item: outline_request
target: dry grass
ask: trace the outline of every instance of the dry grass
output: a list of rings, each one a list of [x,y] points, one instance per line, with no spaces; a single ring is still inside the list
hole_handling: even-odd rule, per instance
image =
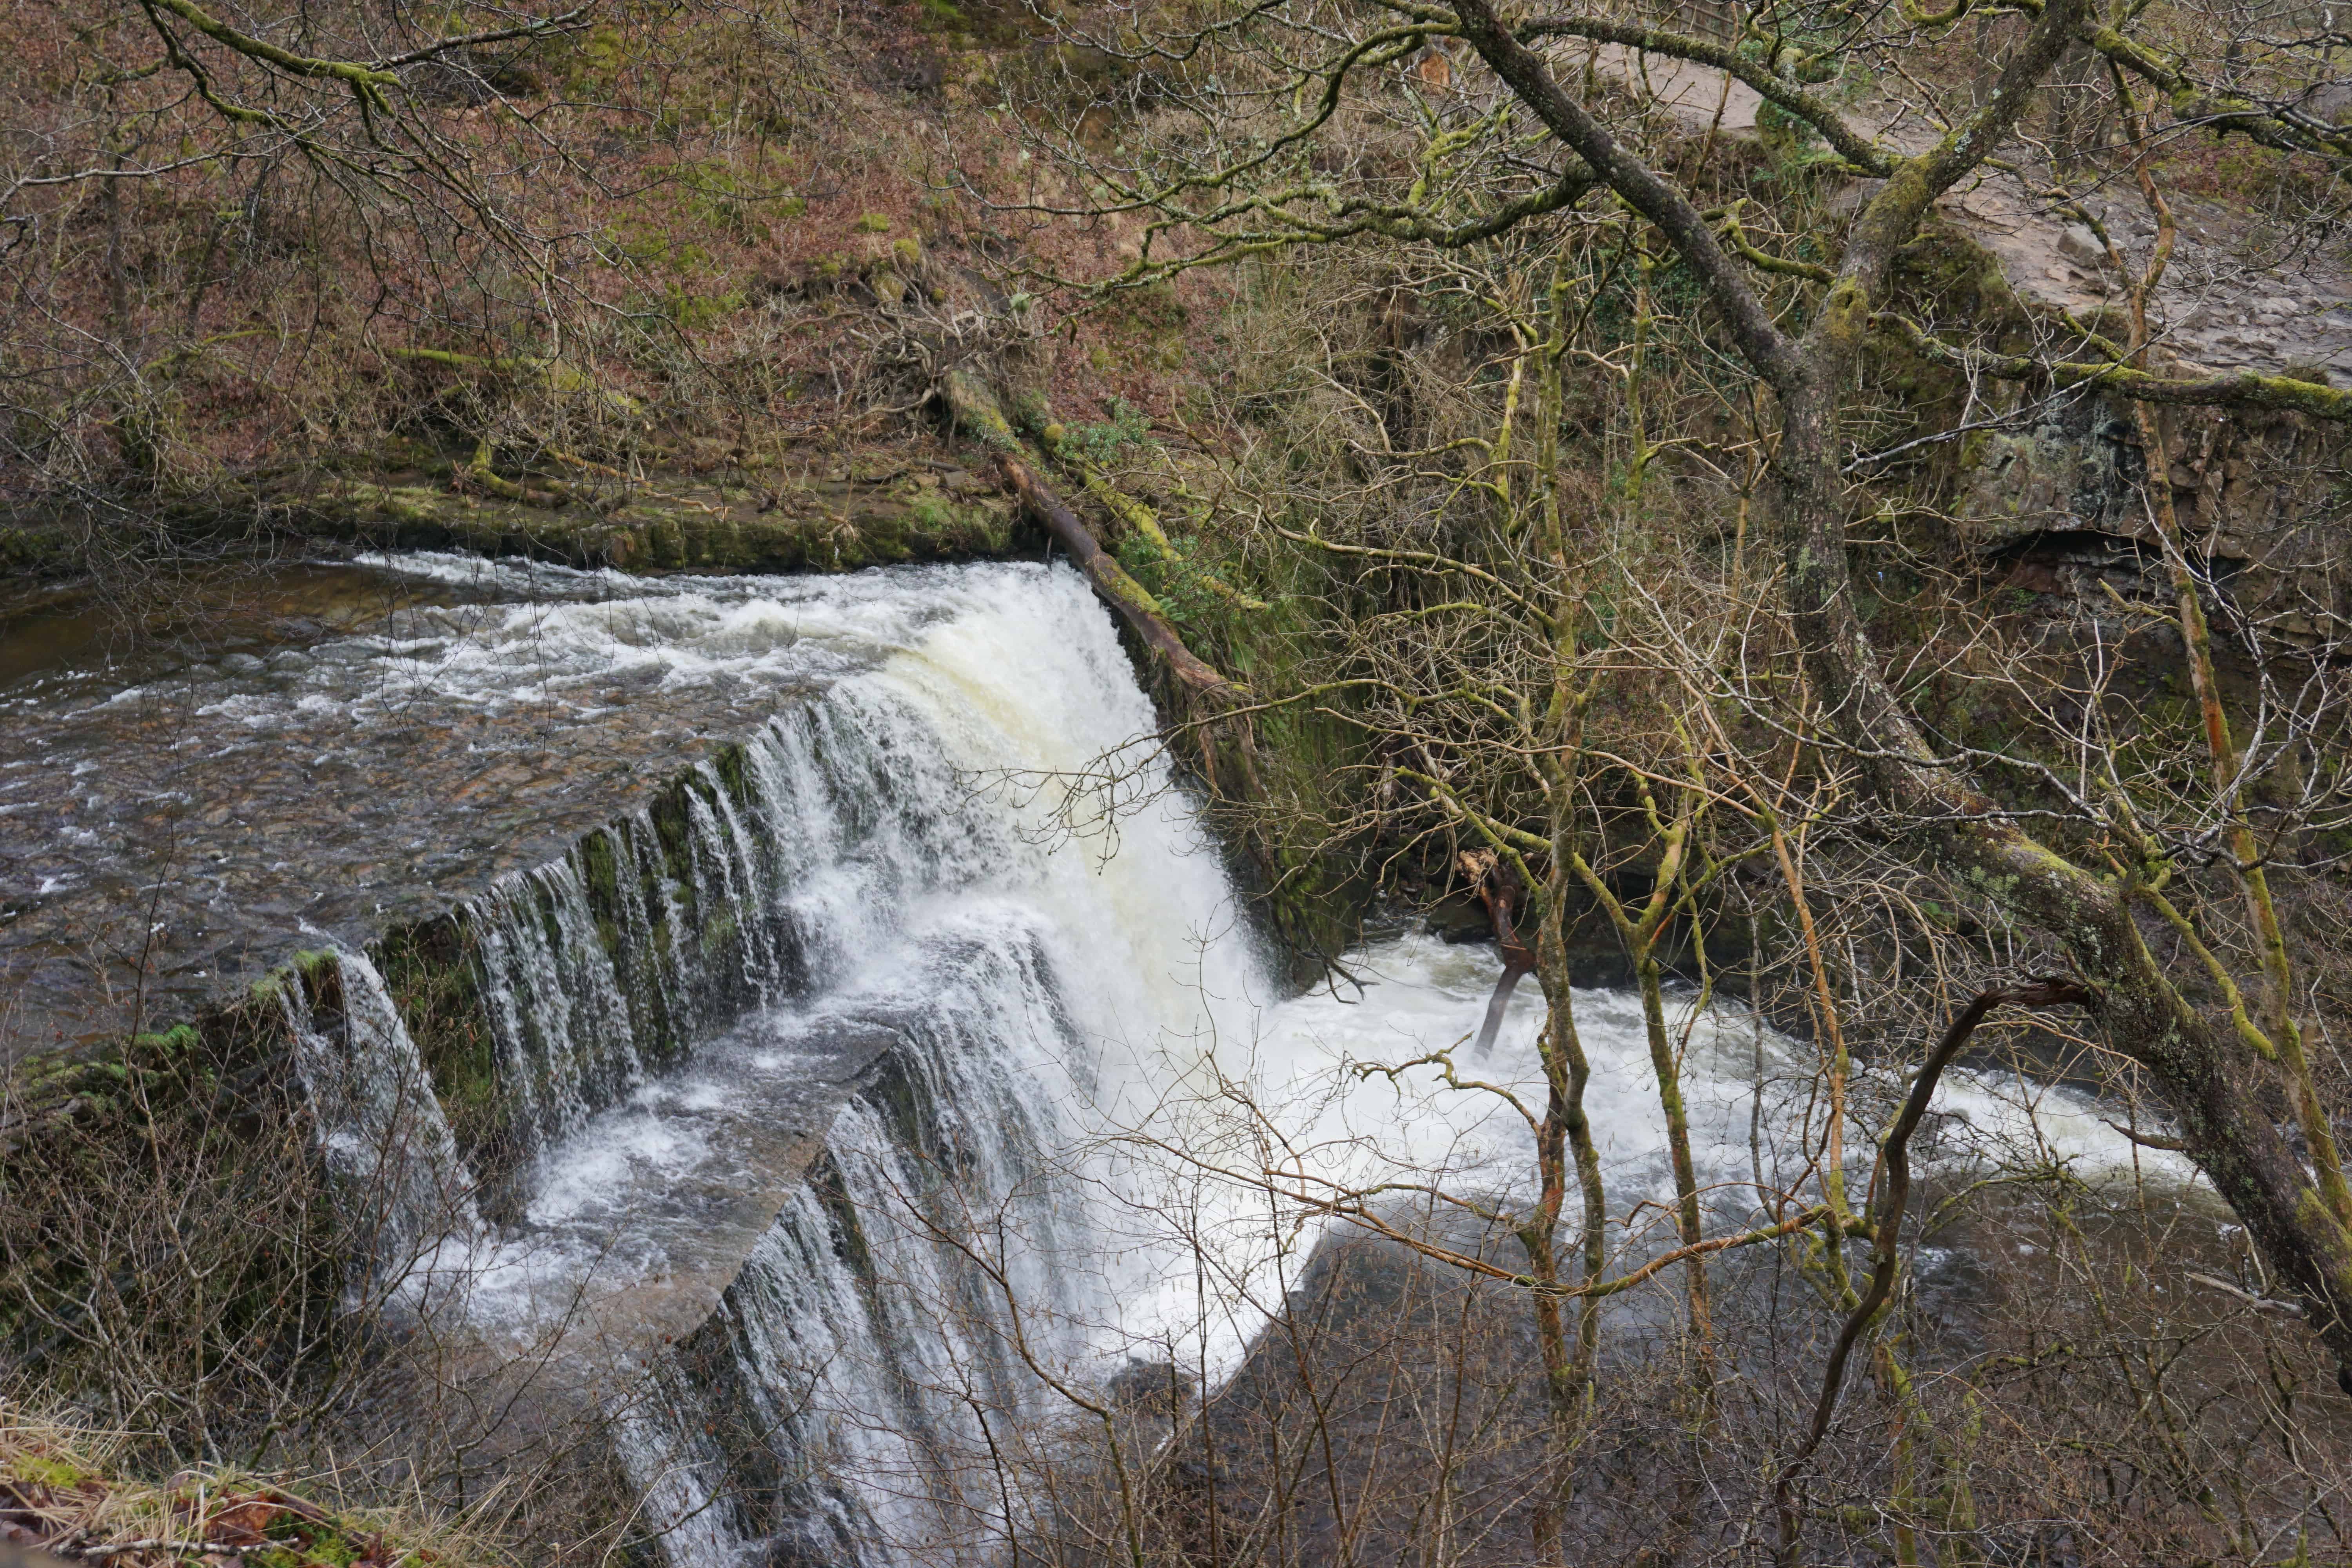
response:
[[[217,1568],[240,1562],[257,1568],[400,1568],[404,1565],[504,1563],[509,1557],[488,1528],[426,1507],[353,1509],[310,1500],[340,1495],[340,1478],[265,1476],[230,1468],[181,1468],[159,1482],[126,1473],[125,1462],[140,1436],[88,1429],[0,1403],[0,1540],[68,1558],[141,1568],[162,1568],[200,1558]]]

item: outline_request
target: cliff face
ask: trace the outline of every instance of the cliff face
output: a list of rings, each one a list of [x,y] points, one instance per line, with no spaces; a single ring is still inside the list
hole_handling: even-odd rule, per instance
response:
[[[2315,647],[2326,619],[2344,611],[2346,441],[2342,433],[2298,416],[2255,412],[2168,411],[2162,417],[2174,505],[2205,570],[2227,585],[2234,602],[2284,647]],[[2101,582],[2145,595],[2167,593],[2158,535],[2143,496],[2147,461],[2134,420],[2105,397],[2085,395],[1966,442],[1952,501],[1959,542],[1980,559],[2012,563],[2006,584],[2076,602],[2086,614],[2103,614]]]

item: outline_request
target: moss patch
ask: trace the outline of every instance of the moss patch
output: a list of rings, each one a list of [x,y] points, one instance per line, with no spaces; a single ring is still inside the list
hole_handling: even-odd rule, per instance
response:
[[[325,539],[373,548],[457,549],[493,555],[520,555],[570,565],[631,569],[832,573],[903,563],[997,558],[1031,547],[1035,538],[1011,500],[963,469],[948,469],[943,483],[929,459],[883,452],[841,466],[833,477],[785,477],[747,471],[721,483],[699,474],[656,473],[641,484],[588,488],[575,470],[494,472],[485,466],[459,464],[455,481],[412,472],[360,477],[320,475],[295,489],[262,480],[226,485],[162,503],[160,545],[295,538]],[[76,533],[58,521],[22,517],[0,525],[0,564],[35,573],[72,571],[79,564]]]

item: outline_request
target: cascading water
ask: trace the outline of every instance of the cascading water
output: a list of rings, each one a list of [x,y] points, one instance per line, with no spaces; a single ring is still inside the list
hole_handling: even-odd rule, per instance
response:
[[[350,1187],[415,1189],[372,1234],[374,1273],[418,1252],[409,1299],[459,1307],[487,1341],[530,1342],[588,1301],[601,1329],[660,1313],[666,1292],[708,1310],[732,1279],[703,1349],[725,1348],[737,1396],[772,1412],[779,1482],[758,1518],[740,1500],[698,1510],[704,1475],[670,1471],[701,1397],[673,1365],[674,1403],[614,1409],[615,1426],[649,1494],[679,1498],[674,1556],[782,1534],[803,1515],[844,1541],[878,1543],[959,1529],[957,1507],[907,1502],[908,1477],[935,1489],[980,1409],[1020,1413],[1049,1377],[1100,1360],[1153,1321],[1111,1209],[1091,1204],[1084,1183],[1117,1173],[1082,1152],[1088,1133],[1164,1082],[1165,1041],[1262,1004],[1266,989],[1216,852],[1156,763],[1129,780],[1153,798],[1109,821],[1077,776],[1154,725],[1109,622],[1070,573],[1005,566],[761,589],[692,579],[646,586],[642,599],[556,575],[529,636],[539,700],[592,702],[623,683],[615,668],[650,669],[665,700],[691,712],[696,684],[764,668],[780,699],[765,725],[549,863],[507,874],[458,908],[497,1079],[485,1226],[449,1201],[467,1178],[380,974],[362,955],[343,958],[341,1026],[299,984],[288,1003],[331,1163]],[[479,638],[437,648],[427,690],[495,705],[511,614]],[[393,558],[384,569],[453,574],[451,561]],[[818,1480],[833,1458],[855,1459],[866,1481]],[[957,1249],[992,1234],[997,1249],[982,1266]],[[390,1125],[421,1100],[432,1131]]]
[[[363,1261],[344,1292],[353,1305],[407,1271],[415,1258],[446,1230],[472,1226],[471,1182],[422,1059],[377,969],[362,952],[340,952],[334,962],[341,1016],[340,1027],[321,1018],[303,973],[290,973],[278,991],[331,1177],[338,1188],[337,1207],[352,1229],[355,1253]]]
[[[604,1390],[611,1429],[672,1563],[696,1568],[748,1561],[881,1563],[940,1553],[986,1557],[1012,1522],[1023,1451],[1139,1354],[1218,1374],[1255,1332],[1270,1260],[1311,1245],[1318,1225],[1305,1205],[1267,1202],[1269,1164],[1308,1184],[1401,1173],[1500,1191],[1524,1181],[1525,1129],[1496,1100],[1450,1091],[1430,1073],[1364,1078],[1349,1064],[1415,1058],[1475,1031],[1497,966],[1492,952],[1407,935],[1356,957],[1366,989],[1276,1001],[1216,848],[1158,759],[1101,768],[1155,725],[1108,617],[1068,571],[991,565],[782,585],[688,579],[551,606],[541,639],[681,682],[740,679],[747,661],[786,691],[755,734],[546,867],[509,875],[466,904],[509,1129],[497,1226],[462,1226],[416,1272],[453,1291],[486,1342],[542,1345],[551,1322],[591,1322],[635,1376]],[[1704,1178],[1733,1193],[1784,1153],[1749,1130],[1801,1120],[1801,1065],[1749,1021],[1720,1011],[1692,1018],[1685,1085]],[[1597,992],[1578,998],[1612,1191],[1625,1207],[1669,1190],[1645,1037],[1632,1000]],[[2033,1119],[1993,1080],[1958,1075],[1943,1102],[1990,1132],[2038,1139],[2082,1163],[2130,1162],[2132,1149],[2059,1094]],[[1510,1088],[1540,1082],[1532,1047],[1541,1000],[1517,996],[1484,1078]],[[1086,781],[1118,778],[1116,814]]]
[[[729,1542],[817,1531],[806,1544],[828,1557],[962,1529],[970,1510],[937,1495],[987,1415],[1021,1416],[1051,1377],[1103,1359],[1151,1330],[1150,1298],[1085,1184],[1117,1173],[1080,1152],[1091,1130],[1137,1106],[1163,1080],[1167,1030],[1200,1034],[1266,1001],[1266,987],[1216,850],[1154,763],[1139,782],[1151,799],[1109,822],[1076,782],[1081,773],[1150,730],[1154,720],[1107,619],[1073,574],[1003,567],[908,584],[958,603],[887,660],[782,712],[746,742],[735,765],[696,770],[665,833],[642,815],[617,829],[604,852],[625,916],[599,931],[581,857],[504,881],[474,906],[489,1017],[536,1153],[520,1227],[467,1256],[476,1316],[528,1334],[582,1288],[617,1294],[699,1266],[708,1211],[689,1195],[721,1188],[810,1065],[880,1040],[856,1095],[833,1116],[812,1171],[755,1241],[696,1352],[730,1365],[665,1373],[666,1394],[617,1419],[641,1485],[674,1510],[673,1556],[724,1556]],[[719,1415],[765,1434],[780,1478],[757,1518],[740,1495],[710,1505]],[[646,1077],[624,966],[698,1043],[668,1076]]]
[[[477,908],[485,995],[499,1051],[500,1085],[511,1100],[514,1120],[533,1149],[578,1127],[590,1110],[641,1079],[642,1068],[614,959],[598,937],[575,857],[521,875],[495,889]]]

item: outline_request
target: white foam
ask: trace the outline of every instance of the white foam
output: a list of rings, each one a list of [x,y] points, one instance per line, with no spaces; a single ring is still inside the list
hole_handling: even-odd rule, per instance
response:
[[[1161,1247],[1162,1273],[1132,1322],[1159,1319],[1157,1337],[1188,1348],[1187,1361],[1230,1367],[1260,1320],[1244,1309],[1196,1324],[1194,1267],[1205,1263],[1230,1300],[1267,1300],[1331,1224],[1310,1200],[1390,1188],[1373,1206],[1412,1209],[1427,1188],[1510,1205],[1534,1194],[1534,1137],[1525,1115],[1543,1115],[1546,1086],[1537,1048],[1545,1009],[1536,986],[1519,987],[1490,1058],[1475,1060],[1468,1050],[1501,966],[1490,945],[1453,946],[1415,932],[1349,955],[1345,966],[1366,984],[1322,988],[1270,1010],[1255,1037],[1226,1041],[1171,1073],[1152,1118],[1136,1130],[1182,1157],[1159,1159],[1158,1183],[1138,1212],[1185,1215],[1189,1245]],[[1746,1223],[1758,1205],[1757,1171],[1769,1194],[1802,1174],[1820,1128],[1802,1129],[1818,1079],[1811,1053],[1733,1005],[1695,1013],[1691,997],[1669,995],[1669,1037],[1678,1053],[1695,1170],[1717,1229]],[[2110,1124],[2121,1113],[2082,1091],[1965,1068],[1947,1074],[1931,1108],[1939,1117],[1925,1163],[2020,1169],[2061,1164],[2081,1181],[2195,1181],[2184,1157],[2139,1148]],[[1593,1071],[1585,1097],[1609,1194],[1615,1268],[1663,1244],[1673,1188],[1665,1121],[1637,995],[1580,989],[1572,995],[1579,1037]],[[1853,1192],[1860,1192],[1876,1149],[1863,1108],[1892,1106],[1908,1086],[1880,1068],[1862,1068],[1853,1091],[1858,1117],[1847,1132]],[[1458,1078],[1487,1087],[1449,1087],[1441,1065],[1401,1065],[1447,1051]],[[1573,1194],[1566,1224],[1580,1223]]]

